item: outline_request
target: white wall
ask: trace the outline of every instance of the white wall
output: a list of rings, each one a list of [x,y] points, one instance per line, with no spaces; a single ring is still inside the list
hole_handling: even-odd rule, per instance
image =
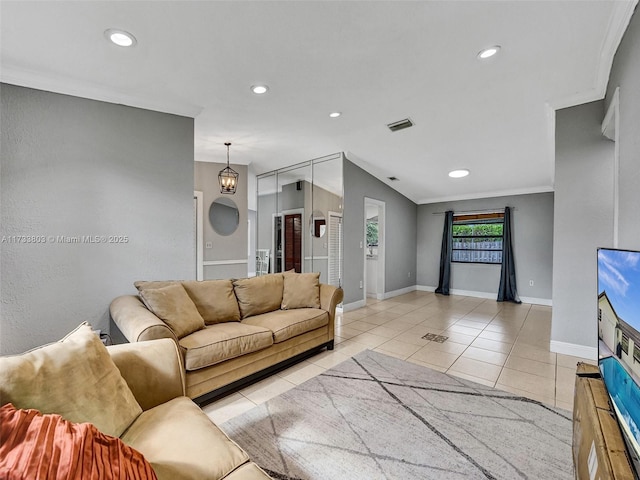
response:
[[[1,158],[0,237],[24,236],[43,237],[47,243],[15,243],[9,240],[0,244],[1,274],[0,354],[16,353],[59,339],[83,321],[89,321],[93,327],[109,331],[108,305],[115,296],[135,292],[133,281],[144,279],[195,278],[195,261],[193,211],[193,119],[3,84],[0,88],[2,154]],[[127,243],[62,243],[57,236],[127,236]]]
[[[553,193],[510,196],[418,205],[417,260],[417,282],[421,287],[434,288],[438,286],[440,255],[443,231],[444,215],[439,213],[449,210],[456,212],[472,211],[492,209],[498,210],[508,206],[512,207],[513,247],[519,296],[526,302],[549,304],[551,300],[552,289],[553,239],[554,197]],[[478,294],[497,295],[500,273],[500,265],[452,263],[451,288],[456,291],[474,292]],[[531,279],[535,285],[528,285]]]

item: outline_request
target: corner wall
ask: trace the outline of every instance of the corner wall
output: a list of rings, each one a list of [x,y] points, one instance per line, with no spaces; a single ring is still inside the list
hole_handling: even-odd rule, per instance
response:
[[[601,132],[601,124],[604,117],[604,105],[603,100],[556,111],[556,137],[554,229],[553,300],[551,339],[551,351],[594,359],[597,355],[597,247],[612,247],[613,237],[613,177],[614,143],[606,139]]]
[[[456,212],[502,209],[506,206],[512,207],[513,246],[519,295],[524,302],[551,305],[553,229],[553,213],[554,197],[553,193],[536,194],[509,196],[418,205],[418,285],[428,290],[436,289],[439,281],[440,255],[443,231],[444,215],[439,213],[449,210]],[[489,298],[496,298],[500,279],[500,265],[452,263],[451,282],[451,289],[460,293]],[[531,279],[534,283],[533,287],[529,285]]]
[[[344,165],[344,212],[343,216],[344,234],[344,278],[343,287],[345,294],[344,303],[346,305],[364,300],[364,291],[359,287],[360,281],[364,281],[364,252],[363,248],[365,223],[364,198],[367,197],[386,202],[385,227],[385,294],[407,288],[413,289],[416,283],[416,245],[417,205],[345,158]]]
[[[194,119],[3,84],[0,88],[2,154],[1,158],[0,237],[6,240],[0,244],[1,274],[0,355],[17,353],[61,338],[83,321],[105,332],[109,330],[109,304],[116,296],[135,292],[132,282],[142,279],[195,278],[195,259],[193,213]],[[13,242],[13,236],[37,238],[37,243]],[[84,237],[107,237],[107,242],[91,243]],[[119,236],[119,243],[109,243],[109,236]]]
[[[620,121],[618,130],[619,138],[619,248],[640,250],[640,87],[640,19],[640,4],[638,5],[615,56],[608,84],[606,99],[606,105],[608,109],[616,87],[620,88],[619,110],[620,114]]]

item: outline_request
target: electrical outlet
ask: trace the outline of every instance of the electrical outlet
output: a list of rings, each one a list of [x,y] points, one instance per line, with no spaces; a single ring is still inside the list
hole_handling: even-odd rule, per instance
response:
[[[361,240],[359,244],[360,249],[364,248],[363,247],[363,243]]]
[[[529,282],[529,286],[534,286],[534,280],[530,280]]]
[[[212,242],[206,242],[205,247],[205,248],[210,249],[212,248]]]
[[[411,272],[409,270],[408,274],[408,278],[412,277],[411,276]]]
[[[363,283],[362,279],[359,283],[359,288],[362,289],[363,287]]]

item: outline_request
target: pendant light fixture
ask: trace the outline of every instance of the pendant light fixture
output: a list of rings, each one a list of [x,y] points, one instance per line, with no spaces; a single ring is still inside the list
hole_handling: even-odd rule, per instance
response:
[[[218,176],[219,180],[220,188],[220,192],[223,194],[235,194],[237,186],[239,173],[230,168],[229,163],[229,148],[231,145],[231,143],[225,143],[227,150],[227,165],[224,169],[220,171]]]

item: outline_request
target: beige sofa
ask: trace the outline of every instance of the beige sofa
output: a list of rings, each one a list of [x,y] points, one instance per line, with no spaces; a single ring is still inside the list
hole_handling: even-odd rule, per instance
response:
[[[333,350],[335,311],[343,296],[342,289],[319,283],[319,273],[300,274],[287,272],[237,280],[150,282],[135,282],[140,294],[117,297],[110,306],[112,320],[128,341],[133,342],[162,338],[172,338],[181,350],[186,374],[186,394],[201,405],[326,347]]]
[[[54,478],[75,463],[81,463],[82,478],[105,478],[95,466],[122,472],[132,467],[126,455],[109,455],[106,463],[99,461],[107,443],[122,448],[120,440],[142,454],[160,480],[192,479],[197,480],[255,480],[271,478],[250,460],[246,453],[220,430],[185,393],[184,374],[181,354],[173,341],[165,339],[105,347],[86,322],[62,340],[20,355],[0,357],[0,397],[4,409],[10,403],[22,413],[27,409],[34,409],[41,413],[61,415],[65,422],[74,422],[51,437],[51,423],[36,434],[18,434],[18,428],[3,420],[3,442],[12,443],[0,467],[10,478]],[[89,423],[107,436],[95,442],[79,440],[70,430]],[[19,461],[20,458],[35,458],[37,462]],[[39,476],[32,473],[34,468],[38,469]]]

